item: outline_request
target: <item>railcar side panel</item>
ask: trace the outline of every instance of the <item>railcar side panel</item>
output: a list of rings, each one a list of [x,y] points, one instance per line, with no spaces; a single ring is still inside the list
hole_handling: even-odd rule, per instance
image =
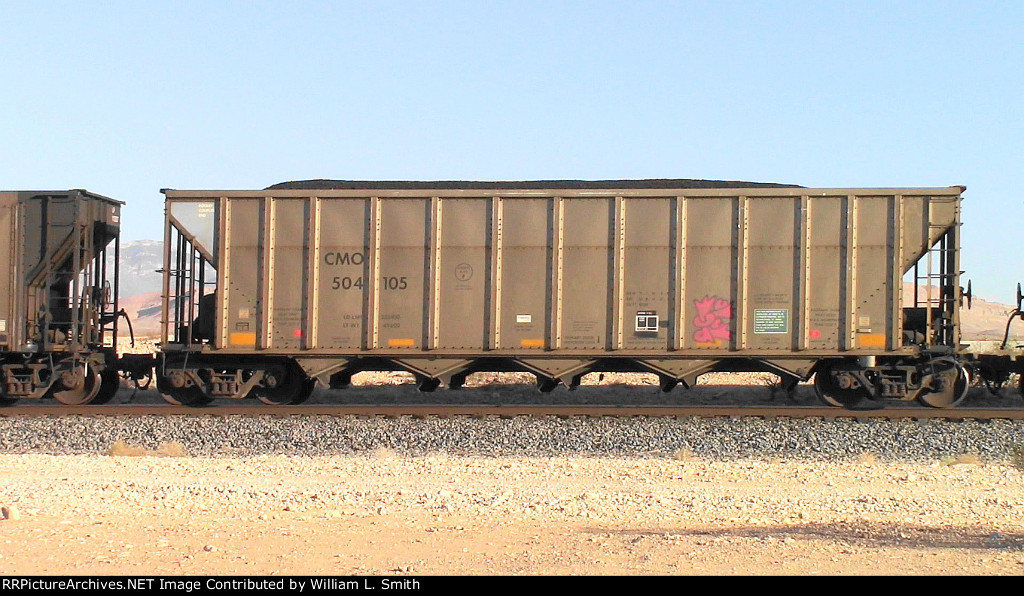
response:
[[[270,260],[269,269],[271,277],[265,281],[269,287],[268,292],[271,303],[269,322],[270,337],[268,345],[276,349],[297,350],[303,348],[303,338],[311,331],[305,327],[305,289],[307,284],[308,258],[303,249],[306,243],[305,224],[309,215],[310,201],[291,199],[271,199],[263,214],[270,223],[272,250],[265,252]]]
[[[619,235],[624,246],[619,266],[623,281],[618,298],[622,304],[620,336],[616,338],[617,347],[628,350],[668,350],[672,348],[672,294],[675,290],[673,270],[674,244],[674,200],[669,198],[642,198],[633,200],[623,200],[622,227],[625,231]],[[656,313],[656,319],[649,313]]]
[[[557,274],[551,267],[555,248],[551,231],[556,227],[549,199],[520,199],[512,200],[498,199],[498,212],[494,222],[499,228],[496,241],[493,274],[497,306],[495,317],[496,335],[492,346],[496,349],[511,349],[542,352],[548,346],[549,330],[554,326],[555,314],[551,309],[553,282]]]
[[[370,277],[372,300],[378,307],[366,313],[366,319],[377,327],[377,340],[369,347],[396,350],[418,351],[428,349],[426,305],[432,305],[429,248],[435,215],[432,211],[432,199],[399,198],[379,202],[380,232],[379,258]]]
[[[814,350],[839,351],[849,348],[848,340],[843,332],[847,310],[844,299],[848,282],[846,274],[850,267],[846,252],[848,224],[846,218],[846,199],[839,197],[817,197],[807,202],[806,254],[804,263],[806,294],[803,313],[807,348]]]
[[[743,295],[739,303],[745,305],[743,320],[745,325],[741,332],[741,344],[748,349],[770,351],[790,351],[796,348],[794,341],[797,331],[796,313],[800,312],[799,298],[800,294],[800,269],[798,260],[801,241],[799,234],[800,198],[780,197],[749,200],[744,217],[746,258],[741,260],[740,276],[745,281]]]
[[[265,266],[263,252],[260,248],[260,231],[262,215],[261,201],[257,199],[228,199],[223,204],[224,236],[219,242],[224,248],[218,270],[223,273],[216,285],[224,290],[225,311],[221,315],[220,347],[237,348],[266,348],[267,301],[261,297],[260,279]]]
[[[471,199],[450,199],[439,202],[438,209],[440,225],[434,283],[436,290],[429,334],[436,335],[436,347],[440,349],[483,349],[487,344],[489,319],[488,312],[490,269],[490,230],[492,201],[488,198]]]
[[[901,281],[904,273],[956,224],[958,195],[954,189],[892,189],[867,191],[807,189],[534,191],[370,191],[348,190],[192,193],[168,190],[169,212],[178,210],[175,204],[218,195],[216,239],[200,241],[225,248],[216,258],[220,287],[228,288],[215,349],[291,354],[409,355],[476,354],[635,354],[694,356],[804,357],[804,352],[841,354],[910,352],[902,343]]]
[[[316,319],[318,343],[309,349],[341,349],[360,352],[365,346],[367,323],[364,313],[369,275],[370,245],[369,199],[356,199],[319,200],[319,283],[311,290],[317,294],[319,309],[311,315]]]
[[[889,286],[892,268],[896,265],[888,249],[893,245],[892,240],[899,231],[893,229],[891,198],[863,196],[852,199],[852,215],[854,222],[852,229],[852,256],[854,260],[850,268],[851,284],[851,313],[854,319],[849,323],[852,330],[851,345],[856,348],[884,349],[889,347],[890,328],[896,315],[896,305],[892,304]]]
[[[556,308],[560,313],[560,325],[553,330],[560,339],[559,346],[569,350],[595,350],[614,349],[608,342],[608,328],[612,323],[610,317],[613,313],[615,272],[616,273],[613,235],[615,218],[615,200],[611,198],[562,199],[562,221],[559,225],[562,238],[561,255],[560,291]]]
[[[737,217],[740,200],[736,197],[686,198],[686,243],[683,251],[686,261],[685,275],[680,281],[683,287],[684,305],[682,348],[726,353],[734,348],[736,335],[734,311],[737,304],[737,261],[740,223]]]

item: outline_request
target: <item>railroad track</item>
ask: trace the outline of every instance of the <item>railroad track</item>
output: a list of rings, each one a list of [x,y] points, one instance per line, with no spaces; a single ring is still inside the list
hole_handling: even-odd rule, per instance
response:
[[[296,416],[429,417],[517,417],[521,416],[544,417],[642,417],[711,418],[734,417],[779,418],[867,419],[1024,420],[1024,408],[971,408],[939,409],[919,407],[891,407],[879,410],[858,411],[819,406],[719,406],[699,405],[687,406],[635,405],[440,405],[434,404],[412,405],[318,405],[268,406],[261,404],[240,404],[193,408],[160,404],[118,404],[97,406],[29,405],[10,406],[0,409],[0,417],[127,416],[215,416],[256,416],[287,417]]]

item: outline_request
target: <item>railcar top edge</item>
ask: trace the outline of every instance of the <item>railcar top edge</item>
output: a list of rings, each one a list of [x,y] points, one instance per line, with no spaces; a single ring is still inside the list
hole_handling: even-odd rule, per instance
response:
[[[22,196],[51,195],[77,193],[89,198],[99,200],[113,204],[120,205],[125,205],[125,202],[90,191],[83,189],[69,189],[57,190],[51,189],[49,190],[0,190],[0,193],[15,193]]]
[[[415,183],[369,182],[348,184],[341,188],[322,186],[304,186],[300,188],[283,188],[278,185],[258,190],[206,190],[200,189],[188,190],[165,188],[160,191],[169,198],[269,197],[350,196],[390,196],[421,197],[438,196],[473,197],[499,195],[504,197],[527,196],[586,196],[590,195],[649,196],[783,196],[918,195],[957,196],[967,190],[965,185],[953,185],[945,187],[830,187],[813,188],[799,186],[750,183],[750,186],[715,186],[647,185],[647,181],[602,181],[593,184],[576,181],[560,181],[574,184],[555,185],[555,181],[525,182],[495,182],[453,183],[431,182]],[[622,184],[608,184],[604,182],[618,182]]]

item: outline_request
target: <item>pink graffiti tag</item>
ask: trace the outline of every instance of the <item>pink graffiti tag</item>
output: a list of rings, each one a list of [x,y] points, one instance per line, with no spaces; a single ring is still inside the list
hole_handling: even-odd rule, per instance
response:
[[[698,314],[692,321],[698,329],[694,335],[694,340],[700,343],[714,343],[719,340],[724,341],[732,340],[729,324],[732,318],[732,307],[728,301],[715,297],[706,296],[702,299],[694,301]]]

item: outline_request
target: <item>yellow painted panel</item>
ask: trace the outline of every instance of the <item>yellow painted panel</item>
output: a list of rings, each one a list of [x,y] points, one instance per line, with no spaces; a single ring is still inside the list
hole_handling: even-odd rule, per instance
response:
[[[256,333],[250,332],[231,332],[229,338],[229,343],[232,345],[242,345],[255,346],[256,342]]]
[[[415,343],[413,339],[399,338],[401,339],[388,339],[388,347],[414,347]]]
[[[520,341],[521,347],[544,347],[546,341],[542,339],[524,339]]]
[[[884,348],[886,344],[886,337],[884,334],[862,333],[858,333],[857,336],[858,347],[879,347]]]

